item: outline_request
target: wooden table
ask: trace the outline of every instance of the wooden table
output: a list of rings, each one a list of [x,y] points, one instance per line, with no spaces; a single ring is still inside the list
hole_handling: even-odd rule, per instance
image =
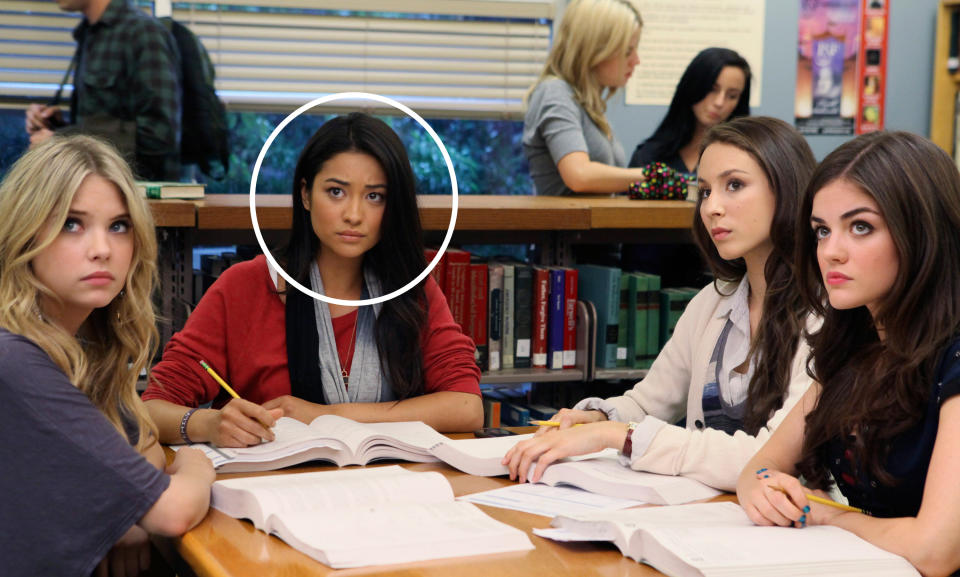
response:
[[[662,575],[658,571],[623,556],[611,543],[558,543],[532,535],[532,528],[549,528],[550,518],[512,510],[480,506],[491,517],[525,531],[536,548],[530,551],[455,558],[385,566],[334,570],[297,551],[277,538],[254,529],[252,523],[235,519],[217,510],[211,510],[203,521],[176,542],[177,552],[200,577],[261,577],[272,576],[295,577],[336,574],[341,575],[388,575],[407,577],[426,577],[454,575],[468,577],[598,576],[637,577]],[[497,488],[512,483],[504,477],[474,477],[441,463],[400,463],[403,467],[415,471],[439,471],[448,479],[456,496]],[[300,466],[269,474],[278,474],[335,469],[335,466]],[[233,478],[244,474],[219,475],[218,479]],[[464,438],[470,435],[450,435],[455,438]]]

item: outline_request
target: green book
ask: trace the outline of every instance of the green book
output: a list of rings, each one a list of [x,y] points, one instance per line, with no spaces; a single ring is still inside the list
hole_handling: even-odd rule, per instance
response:
[[[192,183],[149,181],[136,181],[137,190],[144,196],[149,199],[155,199],[174,198],[183,199],[204,198],[205,183]]]
[[[660,299],[659,295],[661,280],[659,276],[649,273],[639,273],[646,278],[647,284],[643,298],[646,315],[646,345],[643,355],[643,361],[640,368],[649,368],[659,353]]]
[[[597,313],[596,367],[601,368],[615,368],[616,364],[619,315],[620,285],[621,270],[617,268],[594,265],[577,265],[579,278],[578,283],[579,299],[594,303]]]
[[[628,366],[635,368],[642,368],[645,355],[647,339],[647,304],[645,300],[648,281],[646,276],[636,273],[629,273],[628,312]]]

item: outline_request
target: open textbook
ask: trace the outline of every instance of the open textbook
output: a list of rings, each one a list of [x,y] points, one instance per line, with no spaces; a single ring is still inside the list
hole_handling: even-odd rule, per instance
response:
[[[661,505],[671,505],[711,498],[722,492],[689,478],[636,471],[619,463],[617,450],[608,449],[600,452],[555,462],[546,468],[539,482],[549,485],[571,485],[597,494],[614,496]],[[527,478],[532,474],[534,469],[532,465]]]
[[[533,546],[524,532],[490,518],[472,504],[455,501],[449,482],[439,473],[417,473],[395,466],[251,477],[216,481],[212,488],[212,506],[233,517],[250,519],[256,528],[276,535],[293,547],[320,562],[335,568],[368,566],[463,556],[531,550]]]
[[[274,470],[313,460],[327,460],[340,466],[365,464],[377,460],[392,459],[417,462],[431,462],[442,461],[466,473],[477,476],[507,475],[508,469],[500,463],[503,455],[516,443],[533,435],[452,440],[421,422],[363,423],[332,415],[322,415],[307,425],[290,418],[279,418],[273,430],[277,440],[245,448],[216,448],[209,445],[194,445],[205,451],[220,473]],[[632,471],[617,462],[616,453],[613,449],[554,463],[545,472],[542,482],[550,485],[567,484],[598,494],[620,497],[658,504],[674,504],[709,498],[720,492],[691,479]]]
[[[600,513],[556,517],[551,524],[554,529],[534,529],[534,534],[559,541],[612,541],[627,557],[650,565],[671,577],[726,577],[782,575],[800,576],[877,577],[919,576],[918,572],[903,558],[883,550],[840,528],[829,526],[811,526],[801,529],[781,527],[763,527],[754,525],[739,506],[732,501],[664,507],[652,507]]]
[[[273,430],[276,440],[245,448],[221,448],[206,444],[192,445],[205,452],[219,472],[224,473],[274,470],[314,460],[326,460],[341,466],[366,464],[372,461],[390,459],[418,462],[444,461],[472,475],[491,476],[506,474],[508,470],[499,463],[504,454],[515,443],[533,435],[519,435],[499,438],[451,440],[422,422],[361,423],[335,415],[324,415],[316,418],[308,425],[291,418],[279,418]]]

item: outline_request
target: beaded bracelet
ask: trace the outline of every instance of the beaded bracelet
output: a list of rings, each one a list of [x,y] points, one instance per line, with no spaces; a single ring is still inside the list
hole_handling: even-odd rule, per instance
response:
[[[189,437],[187,433],[187,425],[190,418],[194,412],[199,409],[195,407],[188,410],[183,416],[180,423],[179,430],[180,435],[185,444],[193,444]]]

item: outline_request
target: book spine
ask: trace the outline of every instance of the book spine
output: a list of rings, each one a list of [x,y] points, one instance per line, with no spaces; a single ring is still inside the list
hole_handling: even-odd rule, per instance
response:
[[[527,265],[515,265],[514,316],[514,328],[515,344],[514,367],[519,368],[531,368],[531,347],[533,312],[533,269]]]
[[[572,268],[567,268],[565,271],[564,285],[565,289],[565,316],[564,341],[563,368],[573,368],[576,364],[576,336],[577,328],[576,305],[578,297],[578,272]]]
[[[469,264],[469,283],[467,299],[468,331],[476,346],[475,353],[475,360],[482,371],[488,369],[487,314],[488,278],[488,264],[481,262]]]
[[[627,328],[627,366],[633,368],[638,367],[639,359],[637,354],[638,338],[639,311],[638,302],[638,287],[640,280],[639,274],[631,273],[624,273],[624,278],[628,279],[626,324]]]
[[[606,272],[605,286],[607,293],[607,300],[604,307],[607,323],[605,328],[606,340],[604,368],[616,368],[619,330],[620,277],[621,273],[620,269],[609,267]]]
[[[514,320],[515,314],[515,266],[511,264],[503,264],[503,302],[502,329],[501,333],[503,341],[502,349],[503,353],[503,369],[515,368],[515,336],[514,336],[515,324]]]
[[[447,297],[450,304],[451,313],[455,322],[459,324],[462,330],[467,333],[468,324],[466,304],[467,296],[468,272],[469,264],[457,262],[449,262],[447,270]]]
[[[647,355],[648,362],[651,366],[659,353],[661,346],[659,341],[660,311],[660,304],[659,295],[661,283],[661,279],[658,275],[652,274],[648,274],[648,286],[647,295],[648,311],[647,321],[648,327],[647,336],[648,340]]]
[[[457,249],[448,249],[445,253],[443,259],[445,263],[445,268],[444,281],[441,287],[452,307],[452,293],[455,280],[453,276],[451,268],[460,265],[465,266],[469,264],[471,256],[469,252]]]
[[[528,410],[524,406],[512,403],[503,403],[501,409],[501,422],[507,426],[529,426],[530,414]]]
[[[540,267],[534,267],[534,291],[533,312],[534,316],[532,342],[532,367],[547,367],[547,336],[550,280],[548,270]]]
[[[636,299],[634,315],[634,337],[635,343],[634,358],[632,366],[636,368],[647,368],[646,359],[647,323],[647,308],[646,297],[647,277],[646,273],[640,272],[635,272],[636,282]]]
[[[628,363],[627,355],[628,351],[628,330],[629,296],[629,276],[623,273],[620,278],[620,282],[618,316],[618,327],[616,357],[615,365],[618,367],[626,367]]]
[[[501,366],[502,325],[503,297],[503,267],[498,264],[491,264],[489,268],[488,331],[488,366],[490,371],[500,370]]]
[[[548,324],[548,369],[563,369],[563,363],[565,316],[565,292],[564,288],[565,272],[562,268],[552,268],[550,273],[549,313]]]
[[[501,427],[501,405],[500,401],[484,396],[483,398],[484,416],[484,427]]]
[[[441,259],[430,273],[442,291],[445,286],[446,257],[442,257]],[[428,265],[435,257],[438,252],[438,250],[434,248],[427,248],[425,251],[425,258]]]

